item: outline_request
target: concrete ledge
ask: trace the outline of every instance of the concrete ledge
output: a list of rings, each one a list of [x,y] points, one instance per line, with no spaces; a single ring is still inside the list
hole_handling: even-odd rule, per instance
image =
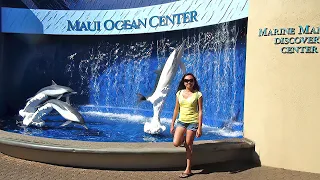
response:
[[[166,142],[158,143],[126,143],[104,142],[94,142],[67,140],[63,140],[37,137],[6,132],[0,130],[0,152],[7,155],[18,158],[34,161],[52,164],[66,166],[90,168],[109,169],[133,169],[137,170],[142,169],[180,168],[185,166],[185,148],[181,147],[175,147],[170,143]],[[229,139],[218,141],[195,141],[194,148],[194,160],[193,165],[198,165],[235,160],[252,160],[254,149],[254,142],[244,138],[242,139]]]

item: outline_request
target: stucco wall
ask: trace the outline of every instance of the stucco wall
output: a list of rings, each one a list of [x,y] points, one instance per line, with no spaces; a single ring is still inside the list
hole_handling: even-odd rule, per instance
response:
[[[277,37],[299,37],[320,36],[320,34],[312,35],[298,35],[300,25],[308,25],[316,27],[320,27],[320,0],[314,0],[303,1],[299,0],[251,0],[249,7],[249,13],[247,43],[247,56],[245,92],[244,121],[244,136],[256,142],[256,152],[259,154],[262,165],[303,171],[320,173],[320,119],[319,115],[320,111],[320,44],[312,45],[317,47],[319,53],[303,53],[285,54],[281,53],[281,47],[286,46],[300,46],[298,45],[275,45],[273,40]],[[296,29],[296,35],[270,36],[259,37],[259,28],[289,28],[291,27]]]

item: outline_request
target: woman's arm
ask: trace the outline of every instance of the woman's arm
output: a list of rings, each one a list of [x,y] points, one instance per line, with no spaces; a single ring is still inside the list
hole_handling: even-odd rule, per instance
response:
[[[179,112],[180,107],[179,102],[177,97],[176,100],[174,111],[173,113],[172,122],[170,128],[171,135],[172,134],[174,134],[174,124]]]
[[[199,137],[202,135],[202,119],[203,115],[202,111],[203,97],[201,96],[198,100],[198,124],[199,122],[198,127],[198,129],[196,133],[196,136]]]

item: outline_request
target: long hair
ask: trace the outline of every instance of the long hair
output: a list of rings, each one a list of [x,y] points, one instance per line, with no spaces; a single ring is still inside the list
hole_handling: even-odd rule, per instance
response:
[[[177,93],[179,90],[186,89],[185,85],[184,84],[184,78],[189,75],[190,75],[192,76],[194,80],[194,84],[193,89],[196,91],[200,91],[200,86],[199,86],[197,81],[195,77],[192,73],[188,73],[184,74],[181,80],[180,80],[178,88],[177,89]]]

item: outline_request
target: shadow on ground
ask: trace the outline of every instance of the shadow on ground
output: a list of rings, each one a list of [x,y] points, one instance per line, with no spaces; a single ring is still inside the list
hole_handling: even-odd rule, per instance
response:
[[[208,174],[218,172],[228,172],[231,174],[233,174],[248,170],[256,167],[260,167],[261,165],[258,163],[257,163],[250,161],[230,161],[226,162],[222,162],[218,163],[210,164],[195,166],[191,169],[196,170],[202,170],[199,172],[193,174]]]
[[[228,172],[231,174],[233,174],[248,170],[253,168],[260,167],[261,167],[261,163],[259,155],[254,151],[253,150],[251,158],[253,159],[245,160],[237,160],[222,162],[215,163],[203,165],[194,166],[192,169],[196,170],[200,170],[200,172],[194,174],[208,174],[218,172]]]

